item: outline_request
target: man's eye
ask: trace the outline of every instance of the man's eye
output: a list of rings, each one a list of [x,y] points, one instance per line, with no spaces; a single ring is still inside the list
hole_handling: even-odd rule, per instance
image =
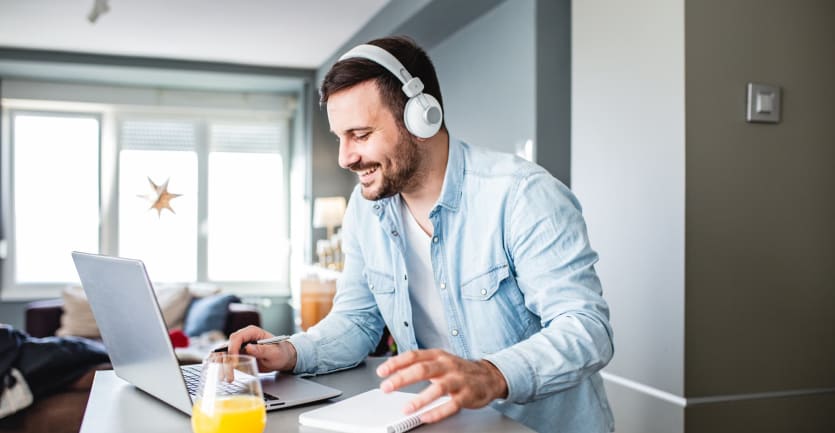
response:
[[[370,133],[363,133],[365,134],[361,134],[355,135],[355,139],[361,141],[365,141],[369,137]]]

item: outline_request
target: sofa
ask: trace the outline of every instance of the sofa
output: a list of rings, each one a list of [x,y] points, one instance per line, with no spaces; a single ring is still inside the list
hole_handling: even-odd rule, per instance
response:
[[[112,368],[109,364],[102,364],[92,368],[86,374],[62,391],[36,401],[26,409],[0,420],[0,433],[13,433],[46,432],[53,433],[76,432],[80,430],[83,415],[96,370]],[[61,317],[64,312],[64,304],[62,299],[30,302],[25,309],[25,331],[31,336],[41,338],[55,335],[57,330],[61,327]],[[255,306],[234,302],[229,304],[223,331],[226,335],[238,329],[251,325],[261,326],[260,314]]]

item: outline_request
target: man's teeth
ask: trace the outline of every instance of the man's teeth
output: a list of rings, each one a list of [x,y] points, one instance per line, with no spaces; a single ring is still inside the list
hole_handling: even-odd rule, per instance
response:
[[[366,176],[371,174],[377,170],[376,166],[375,168],[370,169],[361,173],[362,176]]]

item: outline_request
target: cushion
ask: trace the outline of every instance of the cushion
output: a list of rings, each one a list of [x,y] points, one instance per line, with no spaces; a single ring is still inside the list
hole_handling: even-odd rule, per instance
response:
[[[225,327],[228,312],[229,304],[233,302],[240,302],[240,298],[236,296],[228,294],[217,294],[213,295],[194,299],[188,310],[183,327],[184,332],[190,337],[199,336],[210,331],[223,331]]]
[[[60,327],[55,333],[59,336],[78,336],[92,338],[100,338],[100,334],[86,295],[80,286],[69,286],[62,291],[62,297],[64,304]],[[166,325],[170,328],[182,326],[192,296],[187,286],[183,285],[157,287],[156,294]]]

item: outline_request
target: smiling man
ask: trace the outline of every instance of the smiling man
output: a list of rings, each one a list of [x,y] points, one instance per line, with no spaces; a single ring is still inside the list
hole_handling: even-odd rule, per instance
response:
[[[540,432],[605,432],[613,430],[613,421],[599,372],[610,360],[614,352],[608,310],[594,266],[598,256],[590,247],[579,204],[571,192],[543,168],[516,157],[479,148],[450,137],[443,120],[442,97],[434,68],[426,53],[409,39],[393,37],[375,40],[350,50],[330,69],[319,91],[333,132],[339,139],[339,166],[356,173],[359,183],[350,200],[343,225],[344,274],[340,280],[332,312],[321,323],[277,346],[247,345],[245,351],[256,356],[262,369],[317,375],[358,365],[375,346],[387,325],[401,353],[378,367],[383,392],[426,380],[431,383],[405,408],[412,412],[443,395],[450,395],[451,401],[422,415],[424,422],[435,422],[466,408],[492,407]],[[271,336],[259,328],[249,327],[230,335],[230,352],[242,343]]]

